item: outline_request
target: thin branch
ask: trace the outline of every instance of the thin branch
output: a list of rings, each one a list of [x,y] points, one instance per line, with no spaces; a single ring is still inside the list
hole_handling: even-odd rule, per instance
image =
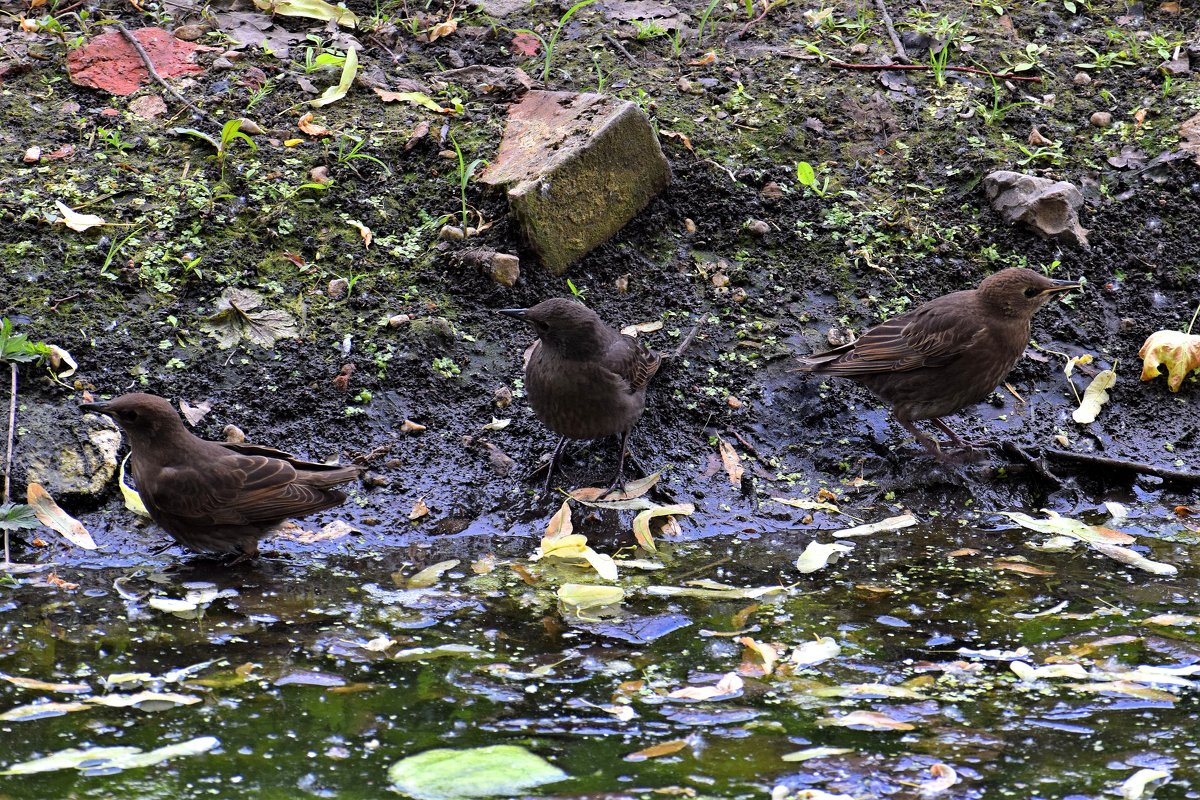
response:
[[[844,62],[830,58],[829,63],[840,68],[855,70],[894,70],[927,71],[932,69],[932,65],[922,64],[865,64]],[[944,66],[943,70],[982,75],[993,78],[1016,81],[1031,82],[1041,82],[1042,78],[1038,76],[1021,76],[1008,73],[998,73],[976,68],[956,66]]]
[[[1078,453],[1052,448],[1043,448],[1042,453],[1049,458],[1060,461],[1081,464],[1098,469],[1115,470],[1158,477],[1168,481],[1200,485],[1200,473],[1162,467],[1152,464],[1089,454]]]
[[[615,48],[633,65],[637,65],[638,63],[635,57],[631,55],[627,49],[617,40],[606,32],[601,35]]]
[[[222,124],[182,95],[159,74],[150,57],[140,42],[125,25],[119,23],[114,26],[135,50],[141,59],[150,76],[166,91],[179,102],[199,114],[204,120],[218,128]]]
[[[17,365],[15,361],[10,363],[11,380],[6,452],[2,494],[0,498],[0,505],[9,502],[11,483],[11,470],[13,457],[16,413],[17,409]],[[4,534],[4,565],[11,564],[9,531],[6,527]]]
[[[896,32],[893,21],[884,1],[885,0],[876,0],[876,6],[885,25],[886,29],[895,49],[897,57],[906,63],[910,60],[901,41]]]

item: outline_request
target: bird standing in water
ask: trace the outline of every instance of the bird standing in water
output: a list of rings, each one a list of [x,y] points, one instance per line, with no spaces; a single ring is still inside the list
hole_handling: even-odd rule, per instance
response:
[[[538,337],[529,354],[525,368],[525,388],[535,415],[560,437],[549,464],[545,487],[548,493],[567,439],[591,439],[614,435],[620,436],[620,452],[617,471],[609,491],[621,486],[629,434],[643,413],[647,386],[659,368],[662,358],[631,337],[619,333],[610,327],[592,310],[576,302],[561,298],[550,298],[530,308],[498,310],[530,325]]]
[[[132,393],[104,403],[81,404],[81,409],[111,416],[124,431],[131,444],[131,469],[140,497],[155,522],[186,548],[203,553],[239,553],[239,559],[257,556],[259,539],[287,518],[303,516],[340,505],[348,496],[334,487],[358,478],[362,470],[357,466],[306,462],[269,447],[202,440],[188,431],[169,402],[155,395]]]
[[[971,449],[941,418],[985,399],[1014,367],[1029,341],[1032,316],[1053,296],[1082,286],[1078,282],[1052,280],[1026,268],[1007,268],[985,278],[977,288],[944,295],[869,329],[857,340],[827,352],[799,359],[799,371],[834,375],[856,380],[893,407],[894,418],[933,455],[942,460],[941,444],[911,423],[928,419],[959,447]]]

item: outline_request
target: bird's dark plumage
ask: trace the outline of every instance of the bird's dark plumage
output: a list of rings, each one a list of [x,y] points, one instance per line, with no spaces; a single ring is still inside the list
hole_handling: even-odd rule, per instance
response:
[[[272,528],[290,517],[300,517],[342,504],[348,496],[334,487],[358,478],[362,468],[352,465],[330,465],[303,461],[270,447],[206,441],[189,432],[171,405],[164,398],[134,392],[106,403],[84,404],[81,409],[109,415],[121,426],[131,443],[131,469],[139,493],[152,519],[178,542],[191,550],[210,553],[239,553],[246,557],[257,554],[257,542]]]
[[[892,406],[895,418],[931,452],[941,454],[936,441],[910,424],[916,420],[929,419],[958,445],[963,443],[940,418],[985,399],[1013,368],[1029,341],[1031,317],[1054,295],[1081,286],[1076,282],[1052,280],[1026,268],[1007,268],[984,279],[978,288],[946,294],[868,330],[858,340],[827,352],[800,359],[800,371],[837,375],[856,380]]]
[[[528,353],[525,369],[525,387],[531,406],[540,420],[561,437],[552,459],[546,484],[548,488],[566,439],[590,439],[613,435],[621,436],[621,455],[614,487],[621,482],[627,439],[644,410],[646,389],[661,364],[661,357],[631,337],[618,333],[601,320],[595,312],[576,302],[560,298],[551,298],[527,309],[504,309],[499,312],[522,320],[533,328],[538,338]]]

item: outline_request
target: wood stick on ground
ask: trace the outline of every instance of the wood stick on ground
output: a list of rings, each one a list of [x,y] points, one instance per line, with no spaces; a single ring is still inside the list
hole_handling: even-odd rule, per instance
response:
[[[638,63],[635,57],[617,40],[608,33],[603,33],[602,36],[607,41],[615,48],[632,64],[637,65]]]
[[[1152,464],[1090,454],[1078,453],[1052,448],[1041,448],[1043,455],[1053,460],[1084,465],[1096,469],[1110,470],[1155,476],[1167,481],[1196,485],[1200,485],[1200,473],[1162,467]]]
[[[182,95],[159,74],[150,57],[140,42],[124,24],[117,23],[115,27],[135,50],[138,54],[151,77],[166,91],[180,103],[195,111],[207,122],[221,129],[221,123]]]
[[[893,21],[884,1],[885,0],[875,0],[876,6],[885,25],[886,29],[895,49],[897,58],[907,64],[910,60],[903,45],[896,32]]]
[[[668,358],[675,359],[680,358],[690,346],[700,329],[703,323],[701,322],[693,326],[689,332],[675,349],[669,353],[665,354]]]
[[[845,62],[834,59],[829,59],[829,63],[836,67],[855,70],[893,70],[928,71],[933,69],[932,65],[922,64],[866,64]],[[1027,82],[1041,82],[1042,78],[1038,76],[1020,76],[1008,73],[997,73],[982,69],[957,66],[945,66],[943,70],[982,75],[998,79]]]

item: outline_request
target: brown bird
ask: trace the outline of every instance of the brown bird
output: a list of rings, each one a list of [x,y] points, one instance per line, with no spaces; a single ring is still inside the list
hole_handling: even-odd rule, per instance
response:
[[[619,333],[605,324],[595,312],[576,302],[561,298],[550,298],[528,309],[502,309],[498,312],[524,321],[534,329],[538,339],[527,353],[525,369],[525,387],[535,415],[560,437],[551,459],[545,484],[548,493],[567,439],[591,439],[614,435],[620,436],[620,453],[617,471],[609,491],[622,484],[628,437],[644,410],[647,385],[660,367],[661,357],[633,338]]]
[[[184,547],[203,553],[240,553],[239,559],[258,555],[258,542],[269,530],[290,517],[300,517],[342,504],[348,496],[334,487],[359,477],[362,468],[352,465],[331,465],[301,461],[273,448],[203,440],[189,432],[169,402],[155,395],[132,393],[105,402],[80,405],[83,410],[109,415],[119,424],[131,442],[131,469],[140,495],[152,519]]]
[[[869,329],[855,341],[824,353],[800,359],[800,371],[835,375],[854,379],[892,406],[895,419],[933,455],[943,458],[938,440],[914,427],[913,421],[929,419],[957,446],[970,449],[940,418],[985,399],[1015,365],[1029,341],[1031,317],[1054,295],[1082,286],[1078,282],[1052,280],[1025,268],[1007,268],[984,279],[977,288],[944,295]]]

